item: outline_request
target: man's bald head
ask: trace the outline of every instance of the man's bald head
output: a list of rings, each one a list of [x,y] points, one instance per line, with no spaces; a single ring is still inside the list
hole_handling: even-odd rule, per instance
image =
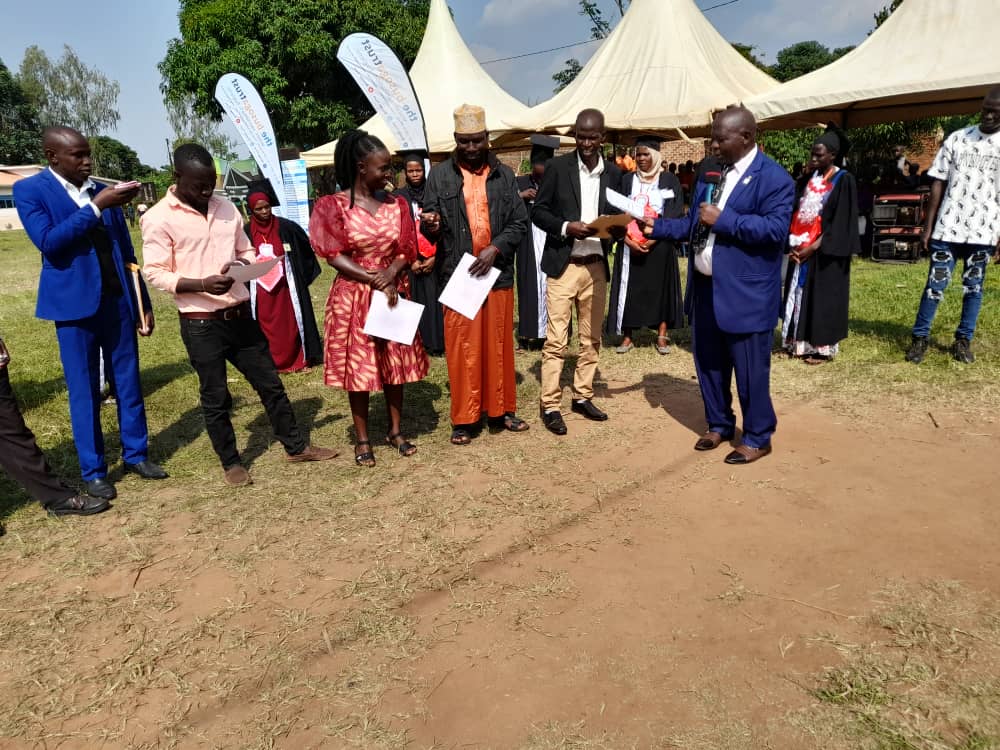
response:
[[[45,129],[42,140],[45,157],[53,171],[78,188],[90,177],[92,168],[90,143],[78,130],[65,126],[56,126]]]
[[[55,126],[46,128],[43,132],[42,139],[43,150],[48,150],[62,144],[87,142],[87,140],[79,131],[67,126]]]
[[[711,142],[710,147],[723,164],[732,165],[752,151],[756,149],[756,120],[750,111],[741,106],[733,106],[717,113],[713,121]]]
[[[596,130],[603,133],[605,129],[605,119],[603,113],[599,110],[592,108],[587,108],[578,113],[575,124],[575,130]]]
[[[596,109],[584,109],[577,115],[574,133],[579,157],[588,169],[594,169],[601,158],[601,150],[605,136],[605,122],[603,113]]]

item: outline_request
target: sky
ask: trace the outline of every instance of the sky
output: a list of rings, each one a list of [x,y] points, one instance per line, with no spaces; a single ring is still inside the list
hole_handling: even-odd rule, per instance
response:
[[[168,143],[173,137],[159,91],[160,77],[157,65],[163,57],[169,40],[178,36],[177,0],[106,0],[97,6],[82,5],[76,0],[50,0],[17,3],[7,0],[0,26],[0,59],[15,72],[28,45],[38,45],[52,58],[59,58],[66,43],[88,64],[121,84],[118,106],[121,118],[116,131],[107,133],[135,149],[143,162],[157,167],[168,162]],[[706,16],[727,40],[753,45],[764,62],[773,62],[778,51],[798,41],[816,40],[832,49],[862,42],[873,27],[873,14],[889,0],[839,0],[835,3],[816,0],[739,0],[705,12]],[[476,58],[482,62],[582,42],[590,38],[590,22],[578,14],[579,0],[449,0],[457,27]],[[585,63],[597,48],[599,43],[587,44],[510,61],[484,64],[485,68],[504,89],[531,106],[552,95],[552,74],[563,68],[564,61],[573,56]],[[618,20],[612,0],[597,0],[609,19]],[[724,0],[695,0],[698,6],[706,9]]]

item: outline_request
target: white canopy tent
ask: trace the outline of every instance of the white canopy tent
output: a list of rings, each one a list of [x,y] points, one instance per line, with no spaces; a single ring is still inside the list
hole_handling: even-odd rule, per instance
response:
[[[676,137],[678,128],[691,134],[708,130],[714,111],[777,87],[777,82],[744,58],[713,27],[692,0],[633,0],[625,15],[573,82],[551,99],[532,108],[525,116],[504,119],[510,127],[521,131],[562,130],[572,126],[579,111],[590,107],[602,110],[609,130],[655,133]]]
[[[472,55],[455,26],[445,0],[431,0],[428,21],[422,42],[409,74],[422,108],[431,153],[447,153],[455,148],[453,112],[464,102],[484,107],[491,136],[501,135],[508,129],[504,121],[527,114],[528,107],[507,93],[489,76]],[[332,165],[336,141],[302,153],[308,168]],[[398,145],[380,116],[376,115],[364,123],[360,128],[379,137],[391,151],[398,151]]]
[[[845,56],[813,72],[790,81],[773,90],[744,101],[765,127],[783,128],[807,126],[832,121],[845,128],[886,122],[977,111],[986,92],[1000,81],[1000,63],[994,51],[1000,28],[1000,3],[996,0],[906,0],[869,38]]]

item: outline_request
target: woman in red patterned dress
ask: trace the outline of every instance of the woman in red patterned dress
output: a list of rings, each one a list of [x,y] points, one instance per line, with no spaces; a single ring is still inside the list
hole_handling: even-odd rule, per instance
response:
[[[388,195],[384,189],[391,177],[391,158],[380,139],[358,130],[342,135],[335,150],[335,169],[338,185],[350,188],[317,201],[310,223],[310,238],[317,255],[325,258],[338,273],[328,297],[325,320],[325,384],[347,390],[356,434],[355,460],[359,466],[375,466],[375,459],[368,433],[370,391],[384,390],[390,427],[386,442],[407,457],[417,450],[402,434],[400,426],[404,383],[420,381],[428,372],[429,361],[418,333],[410,346],[367,336],[363,331],[374,288],[384,293],[393,307],[400,293],[408,292],[406,271],[417,255],[416,228],[406,199]]]

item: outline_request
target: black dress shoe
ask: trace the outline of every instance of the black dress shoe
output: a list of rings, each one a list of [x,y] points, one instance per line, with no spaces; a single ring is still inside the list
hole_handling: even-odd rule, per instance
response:
[[[770,444],[759,448],[753,448],[742,444],[726,456],[725,461],[726,464],[743,465],[754,462],[768,455],[772,452],[772,448]]]
[[[546,428],[551,432],[557,435],[563,435],[567,434],[567,427],[559,411],[548,412],[543,414],[543,420]]]
[[[85,495],[77,495],[52,503],[46,507],[48,514],[55,517],[70,515],[91,515],[103,512],[110,508],[109,500]]]
[[[92,497],[104,500],[111,500],[118,496],[114,486],[104,478],[98,478],[96,479],[84,482],[84,486],[86,494]]]
[[[124,468],[126,473],[135,473],[144,479],[156,480],[165,479],[169,476],[160,466],[148,460],[133,464],[125,463]]]
[[[574,400],[571,408],[573,412],[583,415],[587,419],[595,421],[607,421],[608,415],[593,404],[591,400],[578,401]]]

